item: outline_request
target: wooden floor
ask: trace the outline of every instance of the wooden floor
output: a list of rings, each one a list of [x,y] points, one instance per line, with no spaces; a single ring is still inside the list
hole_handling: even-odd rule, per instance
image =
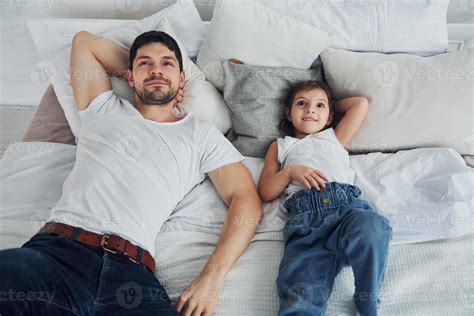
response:
[[[36,108],[34,107],[10,106],[6,106],[2,105],[0,108],[0,157],[3,157],[4,152],[8,146],[10,144],[21,140],[24,133],[33,115]]]

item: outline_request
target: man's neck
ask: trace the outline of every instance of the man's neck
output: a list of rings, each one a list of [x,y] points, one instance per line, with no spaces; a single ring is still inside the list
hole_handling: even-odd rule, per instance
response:
[[[167,104],[161,105],[148,105],[143,103],[139,98],[135,98],[135,107],[142,115],[146,119],[159,122],[174,122],[180,120],[172,114],[172,110],[174,105],[174,100]]]

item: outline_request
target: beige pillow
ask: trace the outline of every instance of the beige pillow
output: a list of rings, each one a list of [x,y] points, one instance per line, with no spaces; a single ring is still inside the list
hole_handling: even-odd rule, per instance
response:
[[[25,133],[22,140],[24,142],[46,142],[61,143],[75,145],[75,139],[67,121],[63,110],[51,85],[49,85],[43,95],[41,100]]]
[[[389,152],[420,147],[448,147],[453,148],[463,155],[474,155],[473,93],[474,87],[473,69],[474,49],[469,49],[427,57],[405,54],[359,53],[327,48],[321,55],[325,76],[336,100],[350,96],[359,95],[367,97],[370,103],[369,113],[361,128],[347,147],[350,151],[357,152],[385,151]]]

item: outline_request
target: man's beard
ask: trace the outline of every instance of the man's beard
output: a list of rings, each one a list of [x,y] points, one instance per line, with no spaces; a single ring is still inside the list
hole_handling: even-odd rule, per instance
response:
[[[170,87],[167,91],[161,91],[161,89],[156,89],[156,86],[152,86],[153,90],[151,91],[147,90],[145,86],[144,86],[143,90],[135,89],[136,94],[142,102],[146,105],[165,105],[172,101],[176,97],[178,93],[178,89],[174,90]],[[166,86],[158,86],[163,88]]]

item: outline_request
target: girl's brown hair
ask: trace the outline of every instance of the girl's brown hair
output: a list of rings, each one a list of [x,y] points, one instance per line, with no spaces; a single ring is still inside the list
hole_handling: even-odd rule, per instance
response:
[[[291,88],[285,101],[286,106],[284,111],[284,115],[283,119],[279,122],[279,129],[281,134],[291,136],[295,135],[293,124],[287,119],[286,115],[287,111],[290,113],[294,99],[297,93],[301,91],[309,91],[315,89],[321,89],[326,95],[328,99],[329,103],[329,110],[332,114],[332,109],[331,92],[329,86],[324,83],[317,80],[311,80],[309,81],[303,81],[296,84]]]

